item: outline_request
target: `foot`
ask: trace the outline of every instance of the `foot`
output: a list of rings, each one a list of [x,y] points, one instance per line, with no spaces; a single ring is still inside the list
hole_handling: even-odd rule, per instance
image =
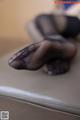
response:
[[[27,47],[21,50],[11,57],[9,61],[9,65],[14,68],[20,70],[24,69],[29,70],[38,70],[40,68],[49,61],[52,60],[54,60],[54,58],[69,58],[73,56],[75,48],[74,50],[73,47],[74,47],[73,44],[66,42],[60,43],[62,42],[56,41],[50,41],[46,40],[35,44],[30,45]],[[59,64],[60,67],[60,63],[56,63]]]
[[[36,70],[40,68],[44,63],[44,62],[48,60],[50,58],[47,56],[51,56],[49,54],[49,52],[51,48],[51,42],[47,41],[43,41],[43,42],[32,44],[27,47],[26,47],[23,49],[19,51],[10,58],[8,62],[10,66],[16,69],[20,70],[25,69],[32,70]],[[48,51],[48,55],[47,53]]]
[[[61,60],[55,60],[47,64],[43,67],[43,70],[50,75],[58,75],[63,74],[69,71],[70,69],[70,62]]]

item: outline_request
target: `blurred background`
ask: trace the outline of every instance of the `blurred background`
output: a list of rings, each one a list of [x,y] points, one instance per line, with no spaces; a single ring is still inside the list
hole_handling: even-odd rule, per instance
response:
[[[31,39],[27,32],[26,27],[26,26],[31,19],[36,15],[40,13],[54,11],[55,9],[59,9],[63,7],[60,5],[55,5],[54,2],[56,0],[0,0],[0,55],[2,55],[11,50],[24,45],[28,43]],[[70,12],[71,11],[67,12],[70,13]],[[71,12],[72,14],[72,11]]]
[[[10,51],[10,49],[13,49],[23,45],[28,42],[29,42],[30,38],[28,35],[25,27],[29,20],[30,20],[36,15],[40,13],[47,12],[45,11],[49,11],[51,10],[53,5],[51,0],[0,0],[0,55],[5,53],[6,52]]]

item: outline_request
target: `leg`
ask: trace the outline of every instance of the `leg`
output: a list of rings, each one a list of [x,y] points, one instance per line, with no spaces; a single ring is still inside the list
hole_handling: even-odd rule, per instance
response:
[[[65,29],[67,22],[66,16],[62,15],[54,14],[56,15],[52,15],[53,19],[53,22],[51,16],[49,15],[41,15],[36,18],[36,22],[39,32],[42,33],[43,36],[47,36],[48,41],[49,40],[52,40],[53,41],[55,37],[56,39],[54,40],[57,40],[61,38],[62,39],[57,33],[58,32],[62,33]],[[44,71],[46,71],[51,74],[59,74],[69,71],[70,65],[70,61],[67,60],[63,61],[59,59],[58,60],[54,60],[50,62],[45,65],[44,65],[43,69],[44,67]],[[55,27],[55,23],[56,21],[56,25]],[[56,26],[58,28],[56,29]],[[55,31],[57,30],[58,30],[59,31]],[[55,35],[57,36],[54,36]]]
[[[43,69],[46,73],[48,73],[49,75],[59,75],[68,72],[70,70],[70,65],[71,65],[73,58],[75,57],[77,51],[76,46],[73,43],[70,43],[70,45],[68,46],[68,51],[67,52],[71,53],[69,54],[71,57],[69,57],[69,59],[66,58],[66,59],[55,59],[55,60],[52,60],[46,64],[43,68]],[[69,44],[69,43],[67,45]],[[72,44],[72,45],[71,45]]]
[[[43,41],[39,43],[31,45],[20,51],[13,56],[9,61],[9,65],[12,67],[16,69],[25,69],[32,70],[36,70],[43,66],[44,64],[48,63],[48,62],[53,60],[57,58],[58,59],[71,59],[75,56],[76,52],[76,47],[74,46],[75,45],[67,41],[62,43],[58,41],[49,41],[45,40],[47,41]]]
[[[15,55],[15,58],[13,55],[12,59],[9,60],[9,65],[17,69],[24,69],[35,70],[39,69],[42,65],[46,64],[47,62],[52,60],[56,58],[59,59],[72,59],[74,56],[76,52],[76,49],[74,45],[66,40],[62,41],[58,39],[59,40],[56,40],[52,39],[52,42],[48,40],[44,41],[41,42],[35,45],[31,45],[19,52]],[[40,26],[40,31],[42,31],[42,33],[44,37],[44,38],[48,38],[48,36],[53,36],[54,34],[58,35],[57,34],[55,30],[55,26],[54,26],[51,21],[53,20],[49,19],[48,20],[48,16],[43,16],[36,20],[41,20],[36,22],[40,23],[38,25],[39,28]]]

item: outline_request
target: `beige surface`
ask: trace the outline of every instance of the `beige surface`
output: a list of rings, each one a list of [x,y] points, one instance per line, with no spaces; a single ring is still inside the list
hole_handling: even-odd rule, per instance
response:
[[[24,71],[17,71],[13,69],[8,66],[8,60],[11,55],[7,55],[1,58],[0,61],[0,94],[2,94],[18,98],[23,99],[27,101],[29,101],[43,105],[49,107],[58,109],[64,111],[66,111],[78,114],[80,115],[80,59],[79,54],[80,56],[80,49],[79,52],[77,56],[77,58],[75,61],[75,65],[74,63],[70,72],[64,75],[58,76],[50,76],[41,71],[34,72]]]
[[[75,115],[63,112],[56,110],[51,109],[37,105],[22,101],[10,98],[0,96],[0,111],[6,110],[9,111],[10,116],[10,120],[80,120],[80,116]]]
[[[23,39],[9,38],[0,38],[0,59],[2,55],[3,56],[5,54],[6,54],[14,49],[16,49],[30,42],[30,40],[28,39]]]

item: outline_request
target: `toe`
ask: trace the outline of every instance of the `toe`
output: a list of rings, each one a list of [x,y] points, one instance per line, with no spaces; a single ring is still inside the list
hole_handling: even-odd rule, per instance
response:
[[[25,65],[23,61],[17,60],[15,61],[9,62],[9,66],[11,66],[11,67],[16,69],[19,70],[25,69]]]

